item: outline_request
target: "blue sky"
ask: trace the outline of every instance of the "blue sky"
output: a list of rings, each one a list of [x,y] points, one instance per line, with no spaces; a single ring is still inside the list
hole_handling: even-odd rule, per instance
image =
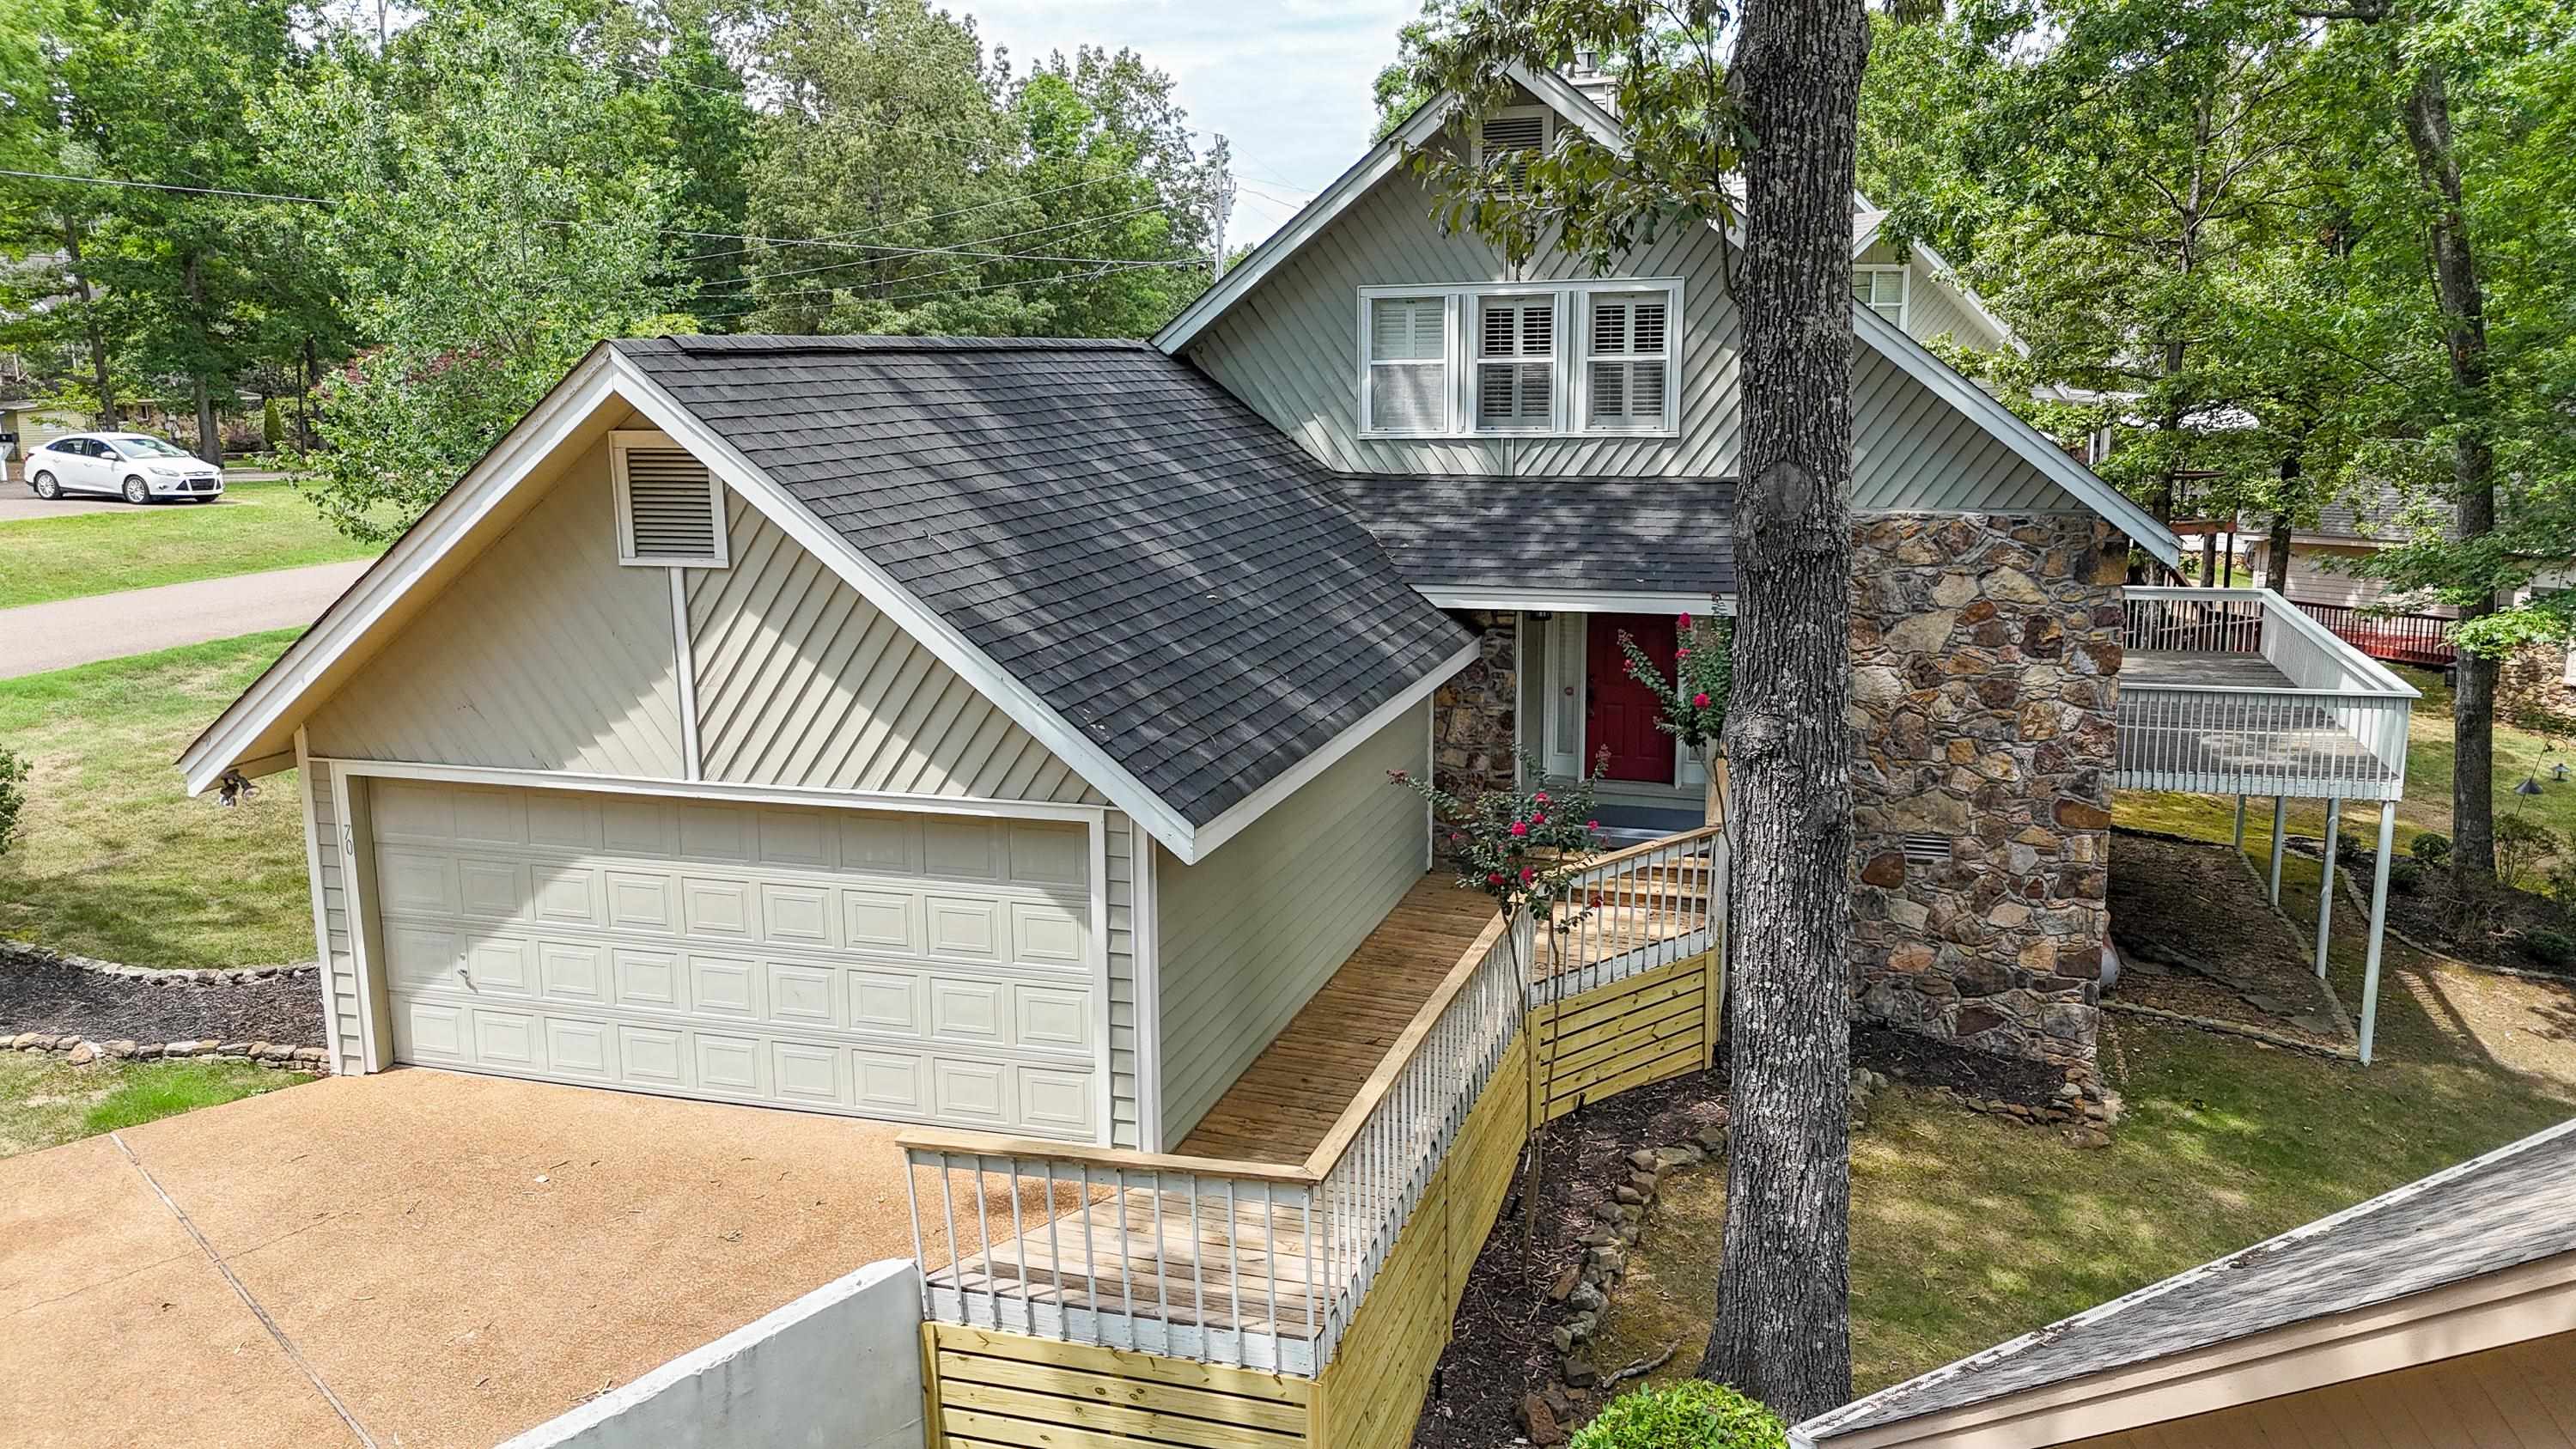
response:
[[[1237,246],[1266,236],[1366,150],[1375,118],[1370,86],[1378,70],[1394,58],[1397,30],[1420,12],[1420,0],[1293,0],[1263,5],[1234,0],[943,0],[951,10],[973,16],[988,48],[1007,47],[1017,73],[1052,50],[1072,51],[1078,44],[1133,48],[1176,79],[1177,98],[1202,136],[1221,132],[1231,140],[1240,190],[1228,241]]]

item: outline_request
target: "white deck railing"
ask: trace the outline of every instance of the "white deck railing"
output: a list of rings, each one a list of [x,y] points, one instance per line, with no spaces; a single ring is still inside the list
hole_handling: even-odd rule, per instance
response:
[[[2402,796],[2408,729],[2415,689],[2270,590],[2131,586],[2124,599],[2124,665],[2118,699],[2118,784],[2123,787],[2246,795],[2388,799]]]
[[[1726,855],[1721,831],[1707,827],[1608,856],[1587,870],[1588,915],[1560,926],[1553,951],[1523,922],[1514,940],[1497,920],[1462,954],[1302,1164],[1248,1163],[919,1130],[905,1133],[915,1253],[925,1266],[925,1312],[932,1320],[1312,1377],[1329,1362],[1410,1218],[1524,1026],[1531,1003],[1590,989],[1712,948],[1723,916]]]

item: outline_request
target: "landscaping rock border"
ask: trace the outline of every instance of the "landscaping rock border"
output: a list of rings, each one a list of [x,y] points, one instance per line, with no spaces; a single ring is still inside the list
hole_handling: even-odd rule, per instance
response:
[[[126,1013],[133,1021],[159,1021],[166,1030],[172,1017],[189,1019],[202,998],[180,999],[179,990],[222,993],[232,989],[256,990],[272,997],[279,991],[318,993],[318,962],[211,969],[153,969],[90,958],[21,941],[0,939],[0,977],[20,973],[76,973],[119,983],[114,990],[165,1002],[167,1007]],[[57,1020],[44,1029],[14,1030],[0,1024],[0,1050],[54,1052],[76,1067],[103,1060],[211,1059],[321,1074],[330,1072],[329,1054],[323,1045],[273,1040],[258,1036],[196,1036],[149,1042],[130,1035],[109,1036],[81,1026],[76,1015],[69,1022]],[[272,1019],[274,1007],[253,1006],[229,1021],[238,1026],[293,1024]],[[225,1012],[194,1015],[200,1027],[229,1019]],[[117,1013],[112,1003],[102,1008],[112,1020]],[[158,997],[161,988],[173,992],[171,998]]]

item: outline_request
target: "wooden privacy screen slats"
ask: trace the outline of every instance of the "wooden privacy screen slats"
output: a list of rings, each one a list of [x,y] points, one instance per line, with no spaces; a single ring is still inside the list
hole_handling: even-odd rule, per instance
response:
[[[1713,952],[1657,968],[1533,1012],[1530,1027],[1541,1065],[1534,1092],[1545,1100],[1550,1121],[1590,1102],[1697,1069],[1711,1061],[1720,991],[1718,956]]]
[[[1184,1360],[934,1323],[924,1328],[926,1398],[934,1446],[1026,1446],[1030,1449],[1126,1449],[1130,1446],[1184,1446],[1188,1449],[1288,1449],[1310,1443],[1312,1383]]]

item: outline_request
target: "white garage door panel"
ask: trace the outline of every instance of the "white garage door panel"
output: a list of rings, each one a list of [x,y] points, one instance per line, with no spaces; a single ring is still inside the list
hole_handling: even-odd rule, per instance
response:
[[[1090,914],[1088,830],[1078,825],[655,800],[393,781],[372,784],[381,916],[396,1054],[400,1060],[645,1090],[1085,1139],[1097,1133],[1100,1037]]]

